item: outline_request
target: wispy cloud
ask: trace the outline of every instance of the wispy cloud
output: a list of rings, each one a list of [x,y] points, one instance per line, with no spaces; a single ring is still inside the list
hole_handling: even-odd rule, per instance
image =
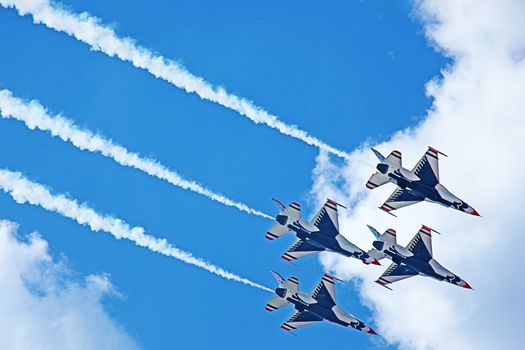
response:
[[[195,192],[224,205],[234,207],[244,212],[266,218],[272,219],[272,217],[260,211],[251,208],[245,204],[232,200],[197,183],[183,178],[177,173],[169,169],[155,160],[141,157],[139,154],[129,151],[121,145],[116,144],[111,140],[88,130],[79,128],[71,120],[59,115],[51,116],[43,106],[37,101],[26,102],[16,97],[8,90],[0,90],[0,113],[3,118],[12,118],[24,122],[27,127],[32,130],[37,129],[48,132],[52,135],[72,144],[79,149],[99,153],[114,160],[121,165],[138,169],[150,175],[166,181],[181,188]]]
[[[18,225],[12,221],[0,220],[0,278],[2,285],[0,292],[0,307],[3,311],[0,315],[0,348],[26,350],[43,349],[66,350],[70,349],[103,350],[118,349],[135,350],[141,348],[135,339],[113,318],[105,305],[112,296],[117,296],[118,292],[107,274],[79,275],[77,271],[72,271],[65,260],[54,260],[49,251],[48,243],[39,233],[33,233],[27,236],[17,232]]]
[[[2,169],[0,173],[0,188],[7,193],[19,204],[27,203],[39,206],[49,211],[57,213],[74,220],[79,224],[88,226],[94,232],[103,231],[111,234],[117,239],[128,239],[137,245],[148,249],[153,252],[162,254],[203,269],[226,279],[238,282],[260,289],[271,292],[268,288],[241,277],[194,256],[190,253],[179,249],[164,239],[156,238],[145,233],[144,227],[131,227],[122,220],[114,217],[100,214],[85,204],[80,204],[75,200],[62,195],[54,195],[43,185],[30,181],[20,173]]]
[[[47,0],[0,0],[2,6],[8,8],[16,8],[20,15],[31,14],[35,23],[41,23],[54,30],[65,33],[90,46],[92,50],[100,51],[112,57],[115,56],[124,61],[128,61],[138,68],[144,69],[156,77],[164,80],[189,93],[194,93],[203,99],[214,102],[235,111],[251,120],[257,124],[264,124],[280,132],[343,158],[347,158],[347,153],[331,146],[293,125],[288,125],[252,102],[228,92],[222,87],[213,86],[202,78],[194,75],[175,62],[139,46],[131,38],[121,38],[110,28],[102,24],[101,20],[85,12],[78,14],[70,12]]]

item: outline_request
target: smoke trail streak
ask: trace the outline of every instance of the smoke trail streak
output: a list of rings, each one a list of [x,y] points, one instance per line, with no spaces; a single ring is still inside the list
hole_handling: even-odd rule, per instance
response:
[[[73,220],[82,225],[87,225],[93,232],[104,231],[111,234],[117,239],[124,238],[134,242],[138,246],[146,248],[153,252],[159,253],[176,259],[200,268],[229,280],[239,282],[263,290],[272,292],[271,289],[241,277],[196,257],[189,253],[179,249],[164,239],[156,238],[145,233],[144,228],[140,227],[131,227],[120,219],[100,214],[84,204],[80,204],[75,200],[62,195],[54,195],[44,186],[26,179],[21,173],[0,168],[0,188],[7,193],[19,204],[27,203],[39,206],[48,211],[55,212]]]
[[[15,8],[21,16],[29,14],[33,17],[33,21],[37,24],[41,23],[51,29],[65,33],[90,46],[92,50],[102,52],[112,57],[115,56],[124,61],[128,61],[136,67],[146,70],[157,78],[162,79],[189,93],[195,93],[202,99],[214,102],[235,111],[251,120],[257,124],[261,123],[278,130],[280,132],[343,158],[347,159],[349,155],[345,152],[331,146],[293,125],[286,124],[260,107],[245,99],[227,92],[224,88],[213,86],[202,78],[194,75],[189,72],[179,64],[162,56],[156,54],[138,45],[130,38],[121,38],[110,28],[102,24],[100,20],[85,12],[78,14],[72,13],[47,0],[0,0],[0,5],[7,8]]]
[[[247,213],[270,219],[274,219],[271,216],[216,193],[193,181],[184,180],[180,175],[154,160],[140,157],[140,155],[129,151],[125,148],[102,136],[95,134],[88,130],[82,130],[71,121],[61,116],[50,116],[42,105],[37,100],[27,103],[16,97],[8,90],[0,90],[0,113],[3,118],[13,118],[23,122],[31,130],[37,129],[50,132],[54,136],[71,143],[79,149],[101,154],[114,160],[121,165],[138,169],[150,175],[166,181],[173,185],[195,192],[227,206],[231,206]]]

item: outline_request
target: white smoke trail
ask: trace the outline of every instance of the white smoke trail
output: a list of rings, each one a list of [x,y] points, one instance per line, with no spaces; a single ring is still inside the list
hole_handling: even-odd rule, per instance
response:
[[[44,186],[26,179],[21,173],[0,168],[0,188],[11,196],[19,204],[27,203],[40,206],[46,210],[58,213],[77,222],[82,225],[87,225],[93,232],[104,231],[109,233],[118,239],[124,238],[134,242],[138,246],[147,248],[151,251],[175,258],[188,264],[196,266],[226,279],[238,282],[267,291],[272,292],[270,289],[234,274],[205,261],[177,248],[165,239],[156,238],[145,234],[143,227],[131,227],[120,219],[99,214],[85,204],[80,204],[75,200],[62,195],[54,195]]]
[[[112,57],[116,56],[121,60],[130,62],[136,67],[146,70],[157,78],[160,78],[190,93],[195,93],[203,99],[217,103],[227,108],[231,109],[248,118],[257,124],[262,123],[277,130],[283,134],[299,139],[306,143],[317,147],[345,159],[349,157],[347,153],[331,146],[293,125],[286,124],[260,107],[245,99],[229,93],[223,87],[216,87],[207,82],[202,78],[192,74],[175,62],[137,45],[129,38],[121,38],[110,28],[103,25],[99,19],[85,12],[78,14],[74,14],[47,0],[0,0],[2,6],[8,8],[15,8],[21,16],[28,14],[32,15],[34,23],[41,23],[50,28],[74,37],[78,40],[87,44],[95,51],[100,51]]]
[[[79,149],[99,153],[114,160],[121,165],[138,169],[150,175],[166,181],[174,185],[197,193],[227,206],[231,206],[247,213],[270,219],[274,219],[271,216],[251,208],[244,204],[232,200],[222,195],[218,194],[195,182],[183,179],[180,175],[154,160],[140,157],[140,155],[129,151],[123,147],[102,136],[94,134],[90,131],[81,129],[66,118],[59,116],[50,116],[45,109],[39,102],[34,100],[27,103],[16,97],[8,90],[0,90],[0,113],[3,118],[13,118],[24,122],[29,129],[34,130],[35,128],[49,132],[54,136],[71,143]]]

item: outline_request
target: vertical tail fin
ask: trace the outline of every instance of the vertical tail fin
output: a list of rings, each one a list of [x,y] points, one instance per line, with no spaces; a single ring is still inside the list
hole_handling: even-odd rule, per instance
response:
[[[297,277],[289,277],[287,280],[278,273],[274,271],[271,271],[274,277],[278,283],[280,288],[284,288],[289,291],[293,293],[297,292],[299,289],[299,281]]]
[[[371,148],[371,149],[380,162],[385,162],[385,158],[380,152],[373,148]]]
[[[374,152],[374,153],[380,162],[380,163],[385,164],[391,165],[397,168],[397,167],[401,167],[402,163],[402,156],[400,151],[396,150],[392,151],[387,157],[384,157],[380,152],[373,148],[370,149]]]
[[[381,234],[373,227],[369,225],[367,225],[368,227],[371,231],[376,239],[376,240],[384,242],[390,245],[393,245],[397,243],[396,231],[394,229],[390,228],[386,230],[383,234]]]
[[[381,235],[376,229],[369,225],[367,226],[371,231],[376,239],[373,243],[373,248],[368,253],[370,256],[379,260],[385,258],[384,250],[391,246],[395,245],[397,242],[396,235],[396,231],[392,229],[388,229]]]

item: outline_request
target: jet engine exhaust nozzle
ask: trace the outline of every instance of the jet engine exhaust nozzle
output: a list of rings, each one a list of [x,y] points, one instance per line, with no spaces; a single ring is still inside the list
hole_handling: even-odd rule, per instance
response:
[[[275,292],[279,297],[284,298],[285,298],[286,294],[286,291],[288,291],[284,288],[280,287],[276,289]]]
[[[280,215],[277,215],[276,220],[278,223],[284,226],[285,226],[288,220],[288,216],[282,214],[278,214]]]
[[[373,247],[379,251],[383,251],[382,250],[384,247],[385,243],[382,241],[377,240],[373,242]]]
[[[389,167],[388,164],[383,163],[379,163],[376,167],[377,170],[384,175],[386,175],[388,171]]]

